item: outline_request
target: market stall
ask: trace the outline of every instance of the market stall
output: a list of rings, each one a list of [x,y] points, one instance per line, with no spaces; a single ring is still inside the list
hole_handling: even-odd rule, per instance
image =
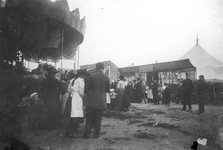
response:
[[[158,83],[162,83],[161,84],[165,82],[168,83],[175,83],[179,80],[181,80],[185,78],[185,74],[186,72],[190,73],[192,81],[196,79],[196,67],[192,65],[189,59],[185,59],[183,60],[171,61],[167,62],[151,64],[144,65],[138,66],[127,67],[123,68],[119,68],[119,72],[125,76],[127,80],[132,80],[137,78],[138,76],[148,84],[150,85],[153,79],[154,80],[158,80]]]

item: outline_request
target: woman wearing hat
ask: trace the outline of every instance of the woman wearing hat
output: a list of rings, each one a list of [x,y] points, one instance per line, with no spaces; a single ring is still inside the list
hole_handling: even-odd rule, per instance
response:
[[[79,123],[83,123],[84,112],[83,103],[84,92],[84,88],[85,82],[84,84],[84,79],[87,74],[87,71],[85,70],[78,70],[77,73],[77,78],[73,83],[71,93],[71,97],[72,97],[71,101],[71,105],[70,118],[68,124],[66,128],[66,133],[65,133],[67,137],[72,137],[76,138],[78,136],[76,135],[79,131]]]
[[[59,72],[55,69],[56,68],[51,67],[47,68],[47,73],[46,78],[43,82],[41,88],[40,96],[44,101],[44,106],[42,114],[42,123],[41,127],[44,129],[55,130],[53,129],[58,129],[60,126],[60,119],[61,115],[60,110],[60,93],[63,93],[63,90],[59,80],[58,80],[55,75]]]

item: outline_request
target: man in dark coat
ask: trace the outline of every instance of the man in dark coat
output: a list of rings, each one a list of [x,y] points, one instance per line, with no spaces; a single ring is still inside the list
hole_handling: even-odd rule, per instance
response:
[[[201,75],[200,74],[199,79],[197,83],[197,92],[199,103],[199,109],[198,113],[203,113],[204,111],[204,106],[205,94],[207,91],[207,85],[206,83],[203,75]]]
[[[138,79],[137,77],[137,82],[135,86],[136,87],[137,97],[137,103],[141,103],[142,102],[143,94],[142,95],[143,91],[142,86],[142,82],[139,77]]]
[[[164,91],[164,104],[167,104],[165,105],[170,107],[171,95],[171,90],[168,84],[166,83],[164,83],[165,87],[166,87]]]
[[[191,79],[189,77],[189,73],[186,73],[186,79],[183,80],[182,85],[182,100],[183,106],[182,110],[186,110],[186,105],[188,105],[190,112],[192,108],[191,107],[191,96],[193,88],[193,84]]]
[[[103,72],[104,68],[104,64],[102,63],[97,63],[96,66],[96,70],[95,72],[90,74],[88,78],[86,78],[85,86],[86,102],[86,110],[87,112],[86,117],[85,132],[83,137],[85,138],[89,138],[91,133],[91,129],[93,125],[94,129],[94,138],[98,138],[100,135],[101,124],[103,112],[107,107],[106,94],[110,92],[110,80]]]
[[[136,80],[134,79],[132,84],[131,87],[130,96],[131,94],[130,98],[131,96],[131,102],[133,103],[137,102],[137,97],[136,84]]]
[[[152,91],[154,104],[157,105],[158,103],[158,84],[156,80],[154,80],[152,84]]]

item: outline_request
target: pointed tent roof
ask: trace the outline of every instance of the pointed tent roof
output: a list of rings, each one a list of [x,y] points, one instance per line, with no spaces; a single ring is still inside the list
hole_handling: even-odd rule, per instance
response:
[[[197,37],[195,46],[191,48],[188,52],[178,59],[190,59],[193,65],[194,64],[197,68],[201,67],[205,67],[207,66],[218,67],[223,66],[223,63],[215,58],[216,57],[211,56],[208,52],[201,47],[198,42],[198,38]]]

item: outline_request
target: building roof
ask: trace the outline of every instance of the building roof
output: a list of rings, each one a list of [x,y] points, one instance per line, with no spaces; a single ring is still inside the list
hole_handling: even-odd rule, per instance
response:
[[[185,60],[180,60],[167,62],[159,63],[154,64],[153,67],[154,71],[161,72],[171,71],[184,70],[196,70],[196,67],[194,66],[193,65],[190,61],[189,59],[183,59]]]
[[[92,64],[89,64],[80,66],[81,69],[87,69],[94,70],[96,67],[96,63]],[[112,64],[116,67],[119,68],[110,60],[106,60],[108,61],[102,61],[102,63],[106,66],[108,66]]]
[[[181,60],[165,62],[160,63],[150,64],[138,66],[129,67],[119,68],[120,73],[123,74],[129,74],[139,72],[151,72],[155,71],[160,72],[174,71],[181,70],[196,70],[196,67],[191,63],[189,59],[183,59],[185,60]]]

